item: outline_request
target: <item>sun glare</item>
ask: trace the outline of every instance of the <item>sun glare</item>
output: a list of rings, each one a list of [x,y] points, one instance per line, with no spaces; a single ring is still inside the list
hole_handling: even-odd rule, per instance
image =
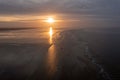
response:
[[[50,30],[49,33],[51,37],[53,33],[52,28],[53,27],[50,27]]]
[[[50,23],[54,23],[56,21],[52,18],[48,18],[47,22]]]
[[[52,27],[50,27],[49,34],[50,36],[49,43],[52,44],[52,39],[53,31]]]

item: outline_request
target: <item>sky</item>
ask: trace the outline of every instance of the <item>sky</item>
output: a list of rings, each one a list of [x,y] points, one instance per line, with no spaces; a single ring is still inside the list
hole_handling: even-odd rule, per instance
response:
[[[60,27],[67,26],[71,27],[74,26],[78,27],[85,26],[106,26],[117,26],[119,25],[120,17],[120,0],[0,0],[0,28],[3,27],[37,27],[46,26],[44,22],[43,24],[42,20],[46,19],[49,15],[50,16],[56,17],[54,18],[60,22],[56,23],[56,25]]]

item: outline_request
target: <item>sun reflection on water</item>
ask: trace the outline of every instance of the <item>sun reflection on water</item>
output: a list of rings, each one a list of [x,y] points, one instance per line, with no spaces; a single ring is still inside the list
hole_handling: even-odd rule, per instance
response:
[[[48,48],[47,61],[47,66],[46,64],[47,68],[47,73],[49,78],[52,78],[54,75],[57,69],[56,67],[57,63],[56,54],[56,49],[55,45],[51,45],[49,49]],[[49,29],[49,43],[52,44],[53,43],[52,39],[53,35],[53,28],[51,26]]]
[[[53,31],[52,27],[50,27],[49,32],[49,37],[50,35],[49,42],[51,45],[52,43],[52,39]]]
[[[48,52],[47,65],[48,69],[47,67],[48,75],[52,77],[55,73],[57,69],[56,66],[57,62],[56,57],[56,53],[55,46],[53,45],[49,48]]]

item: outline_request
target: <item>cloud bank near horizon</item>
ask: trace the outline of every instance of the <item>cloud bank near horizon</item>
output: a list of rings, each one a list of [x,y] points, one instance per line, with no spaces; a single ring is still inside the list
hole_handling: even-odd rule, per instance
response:
[[[69,14],[79,14],[83,15],[81,14],[88,15],[105,15],[103,16],[111,15],[111,16],[115,15],[119,15],[120,13],[120,7],[119,3],[120,5],[120,0],[0,0],[0,14],[3,15],[13,15],[11,14],[20,15],[26,15],[37,14],[52,13]]]
[[[12,20],[16,22],[13,23],[17,23],[16,21],[20,21],[24,22],[35,21],[39,19],[43,19],[39,16],[42,16],[48,14],[55,14],[59,15],[60,18],[65,19],[70,19],[76,21],[81,21],[81,24],[88,24],[90,26],[95,25],[100,25],[101,23],[105,26],[106,25],[108,26],[119,25],[120,17],[120,4],[120,0],[0,0],[0,17],[3,22],[5,21],[9,21]],[[68,24],[72,25],[73,24],[78,24],[76,25],[80,26],[79,22],[68,22],[70,23],[66,23],[68,27]],[[6,24],[7,23],[3,24],[6,25]],[[15,16],[18,15],[20,16]]]

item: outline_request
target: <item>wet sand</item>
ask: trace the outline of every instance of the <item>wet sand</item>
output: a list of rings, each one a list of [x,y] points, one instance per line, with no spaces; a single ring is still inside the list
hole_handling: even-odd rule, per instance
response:
[[[92,29],[94,30],[90,29],[92,30],[87,30],[84,36],[86,41],[88,42],[89,50],[97,62],[99,64],[100,64],[109,75],[109,76],[111,79],[112,80],[120,80],[120,58],[119,60],[120,56],[120,51],[119,47],[120,45],[119,40],[120,42],[120,36],[119,38],[120,34],[119,29],[113,30],[115,29],[108,30],[110,29],[94,29],[96,30]]]

